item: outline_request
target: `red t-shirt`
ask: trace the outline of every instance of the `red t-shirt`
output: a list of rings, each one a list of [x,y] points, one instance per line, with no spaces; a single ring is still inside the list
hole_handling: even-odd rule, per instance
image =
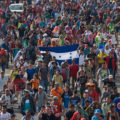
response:
[[[61,107],[59,103],[55,104],[57,103],[53,103],[52,109],[54,110],[52,110],[54,114],[55,116],[57,113],[61,113]],[[60,117],[60,116],[59,115],[59,117]]]
[[[79,69],[79,66],[76,64],[72,64],[69,69],[70,69],[70,76],[75,77],[77,77],[77,73]]]
[[[89,95],[93,100],[94,101],[99,101],[99,95],[97,91],[96,90],[92,90],[94,91]]]
[[[16,80],[18,79],[14,79],[13,82],[15,85],[15,91],[22,91],[22,88],[20,88],[20,84],[22,84],[23,83],[24,85],[24,80],[20,78],[21,79]]]

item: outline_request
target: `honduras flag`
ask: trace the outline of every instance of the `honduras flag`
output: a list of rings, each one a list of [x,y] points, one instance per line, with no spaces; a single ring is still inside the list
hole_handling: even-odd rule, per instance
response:
[[[75,60],[78,65],[79,61],[79,55],[77,53],[77,49],[79,45],[77,44],[74,45],[66,46],[50,47],[39,47],[39,48],[41,52],[46,52],[44,51],[49,50],[52,57],[55,56],[56,57],[56,61],[60,64],[63,62],[67,61],[70,65],[71,64],[71,60],[74,59],[75,59]]]

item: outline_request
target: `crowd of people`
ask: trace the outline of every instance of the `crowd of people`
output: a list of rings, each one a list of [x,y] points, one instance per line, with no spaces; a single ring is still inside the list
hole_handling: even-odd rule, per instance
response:
[[[16,120],[16,112],[22,113],[23,117],[18,119],[25,120],[120,120],[120,95],[116,83],[116,75],[119,69],[119,50],[118,46],[119,42],[120,26],[120,0],[23,0],[4,0],[0,2],[0,63],[1,67],[0,80],[0,120]],[[78,65],[75,59],[71,59],[71,64],[69,64],[67,60],[61,63],[57,62],[56,56],[52,56],[47,48],[44,53],[40,51],[39,47],[52,47],[74,45],[79,43],[79,47],[76,49],[79,59]],[[9,5],[13,3],[24,3],[24,12],[10,12]],[[6,69],[10,69],[11,71],[7,76]]]

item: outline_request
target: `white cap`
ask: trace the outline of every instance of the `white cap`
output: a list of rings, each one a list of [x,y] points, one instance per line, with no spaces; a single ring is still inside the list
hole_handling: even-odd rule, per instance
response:
[[[43,86],[40,85],[39,88],[43,89]]]
[[[113,75],[109,75],[109,78],[113,78]]]
[[[48,36],[47,33],[44,33],[43,36],[44,37]]]

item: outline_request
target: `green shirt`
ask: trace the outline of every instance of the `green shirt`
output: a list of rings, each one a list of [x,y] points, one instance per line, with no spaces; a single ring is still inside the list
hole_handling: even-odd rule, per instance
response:
[[[28,99],[26,99],[24,108],[23,112],[27,112],[25,111],[29,109],[32,113],[32,109],[30,104],[30,100]]]
[[[63,47],[64,43],[64,39],[66,36],[62,34],[60,36],[60,45],[62,45]]]

